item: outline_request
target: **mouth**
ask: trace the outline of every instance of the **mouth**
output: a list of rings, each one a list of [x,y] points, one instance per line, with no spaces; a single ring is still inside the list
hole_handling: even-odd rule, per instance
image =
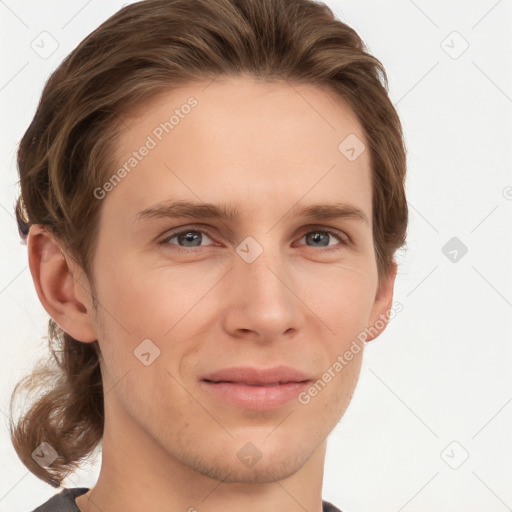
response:
[[[249,382],[245,381],[216,381],[212,380],[204,379],[205,382],[209,382],[215,384],[223,384],[221,383],[235,384],[249,386],[271,387],[275,386],[279,386],[285,384],[295,383],[308,382],[308,380],[298,381],[280,381],[268,383]]]
[[[312,381],[307,375],[290,367],[281,366],[262,370],[248,367],[230,368],[212,374],[201,379],[202,388],[215,400],[241,408],[255,410],[266,410],[279,408],[297,398],[298,394],[306,388]]]

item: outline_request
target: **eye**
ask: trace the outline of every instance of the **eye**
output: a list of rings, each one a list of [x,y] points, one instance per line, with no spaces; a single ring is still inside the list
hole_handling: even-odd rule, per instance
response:
[[[207,231],[203,230],[195,229],[186,229],[172,234],[160,242],[161,244],[166,245],[177,245],[176,250],[183,252],[190,252],[186,248],[193,249],[201,246],[201,242],[203,242],[205,237],[211,241],[211,239]],[[177,244],[170,242],[176,238]]]
[[[190,253],[204,245],[203,242],[213,241],[209,232],[203,228],[199,229],[191,227],[171,234],[161,241],[160,244],[168,247],[173,245],[172,250],[185,253]],[[351,240],[345,233],[323,228],[312,230],[305,233],[299,240],[306,239],[306,243],[311,243],[310,247],[317,247],[322,248],[326,251],[335,251],[340,250],[351,244]],[[339,243],[331,243],[334,240]]]
[[[309,231],[300,238],[313,243],[312,247],[321,247],[328,251],[339,250],[350,244],[350,240],[347,235],[327,229],[319,229],[315,230]],[[330,244],[334,237],[339,243]]]

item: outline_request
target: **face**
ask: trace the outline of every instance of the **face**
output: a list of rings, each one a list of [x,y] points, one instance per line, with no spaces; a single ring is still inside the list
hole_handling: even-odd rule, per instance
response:
[[[246,78],[227,78],[189,86],[160,96],[125,118],[115,154],[121,172],[90,200],[102,201],[99,237],[93,267],[98,308],[93,317],[95,334],[101,349],[107,423],[151,439],[154,446],[180,464],[208,476],[234,482],[263,482],[283,478],[298,471],[320,446],[345,412],[356,386],[363,351],[352,351],[352,359],[339,369],[340,360],[360,333],[390,307],[390,288],[379,294],[372,231],[371,163],[368,150],[351,160],[338,147],[352,133],[366,144],[364,133],[355,115],[325,89],[283,82],[265,83]],[[215,372],[242,367],[251,371],[214,376]],[[325,215],[336,206],[339,215]],[[206,202],[210,207],[190,209]],[[276,370],[264,375],[258,370]]]

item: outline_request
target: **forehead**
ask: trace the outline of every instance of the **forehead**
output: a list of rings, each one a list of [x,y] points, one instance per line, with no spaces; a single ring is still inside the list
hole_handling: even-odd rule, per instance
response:
[[[339,202],[348,196],[369,214],[371,210],[371,180],[369,151],[363,150],[356,160],[347,158],[345,141],[356,141],[358,151],[367,144],[361,124],[348,105],[327,88],[283,81],[265,82],[249,78],[224,78],[215,81],[196,83],[160,94],[125,116],[114,154],[118,167],[126,170],[123,177],[108,194],[104,208],[120,209],[133,220],[137,212],[157,202],[178,199],[215,203],[234,198],[248,210],[258,210],[263,202],[275,201],[286,209],[301,199]]]

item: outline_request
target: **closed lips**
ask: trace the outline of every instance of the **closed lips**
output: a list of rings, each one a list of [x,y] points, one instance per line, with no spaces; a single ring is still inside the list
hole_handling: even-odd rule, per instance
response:
[[[224,369],[205,376],[201,380],[211,383],[227,383],[252,386],[276,386],[291,383],[301,383],[311,380],[308,375],[291,367],[282,365],[271,368],[261,369],[250,367],[233,367]]]
[[[216,383],[227,383],[244,385],[253,386],[276,386],[289,383],[305,382],[308,380],[300,381],[282,381],[267,383],[257,382],[235,381],[229,381],[225,380],[217,381],[207,379],[203,379],[207,382]]]

